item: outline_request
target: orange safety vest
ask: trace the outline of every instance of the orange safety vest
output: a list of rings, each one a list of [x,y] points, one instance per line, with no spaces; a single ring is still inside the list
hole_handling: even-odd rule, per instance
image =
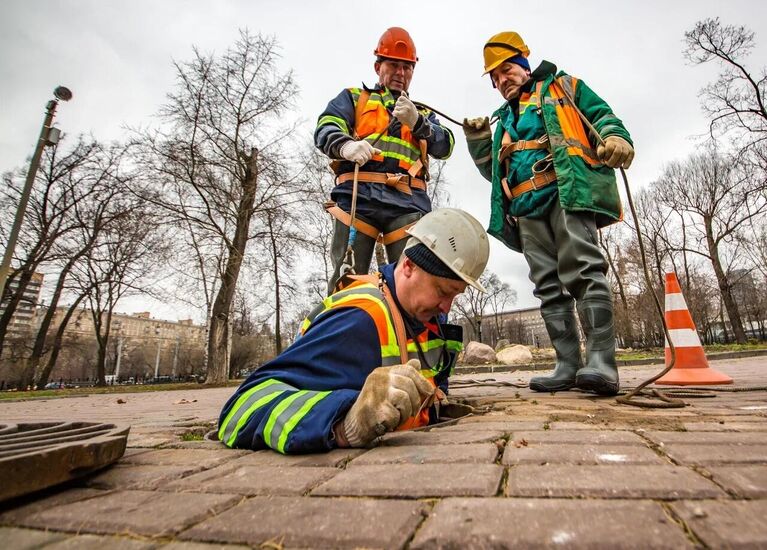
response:
[[[402,316],[386,284],[379,274],[346,276],[341,289],[323,300],[305,319],[301,328],[302,335],[308,330],[316,317],[330,309],[342,307],[357,307],[367,312],[375,323],[379,341],[382,366],[389,366],[406,363],[410,359],[419,359],[419,349],[433,369],[421,369],[421,374],[436,388],[433,378],[443,368],[450,367],[439,362],[443,359],[443,347],[455,348],[461,344],[436,338],[427,329],[412,339],[407,337]],[[425,402],[423,408],[399,426],[396,430],[406,430],[427,425],[429,421],[429,406],[433,403]],[[441,390],[437,389],[435,394],[442,394]]]
[[[426,140],[414,138],[410,128],[405,125],[400,125],[400,137],[389,136],[387,130],[390,120],[390,115],[385,106],[386,97],[392,95],[388,91],[382,95],[380,91],[372,92],[363,89],[356,98],[354,136],[359,139],[364,139],[372,143],[380,134],[384,133],[376,143],[376,147],[381,150],[382,154],[373,156],[373,161],[383,162],[384,157],[392,157],[397,159],[399,167],[413,177],[423,177],[428,180],[428,163],[427,144]]]

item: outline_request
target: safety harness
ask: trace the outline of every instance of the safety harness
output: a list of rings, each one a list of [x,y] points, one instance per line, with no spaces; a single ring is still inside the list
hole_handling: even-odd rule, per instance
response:
[[[550,139],[548,132],[536,140],[525,140],[513,141],[509,133],[504,129],[498,158],[501,165],[505,167],[506,176],[501,179],[502,188],[507,198],[512,200],[526,193],[543,188],[558,180],[553,164]],[[565,76],[556,79],[549,87],[551,97],[542,98],[543,81],[537,81],[534,93],[536,107],[540,113],[543,101],[556,104],[557,114],[562,131],[560,138],[567,144],[568,154],[582,157],[591,166],[601,164],[590,144],[574,103],[566,100],[574,95],[577,79],[570,76]],[[547,155],[532,165],[533,177],[510,188],[508,181],[511,157],[515,152],[535,149],[548,151]]]
[[[405,324],[401,313],[381,273],[379,272],[374,274],[360,275],[347,275],[340,278],[336,286],[336,293],[351,289],[362,284],[375,286],[383,297],[394,330],[394,334],[399,353],[399,364],[406,364],[409,359],[408,333],[410,336],[414,347],[423,366],[430,370],[432,366],[429,362],[415,334],[411,332]],[[436,388],[432,397],[423,401],[419,409],[414,415],[398,426],[397,431],[413,429],[429,424],[429,409],[432,405],[436,407],[438,418],[440,402],[445,401],[446,395],[436,385],[432,376],[425,378]],[[382,355],[382,361],[385,365],[390,362]],[[334,295],[332,295],[325,300],[332,300]]]
[[[427,143],[425,139],[418,140],[420,156],[407,170],[407,174],[395,173],[361,172],[356,165],[354,172],[339,173],[340,162],[336,161],[331,163],[331,168],[337,173],[336,184],[340,185],[349,181],[354,181],[351,214],[347,213],[332,201],[326,201],[325,206],[326,211],[334,218],[350,228],[349,249],[354,243],[354,236],[357,231],[385,245],[389,245],[406,237],[406,232],[415,222],[410,223],[384,234],[379,228],[356,218],[354,214],[356,212],[357,186],[359,182],[384,184],[408,195],[412,195],[412,188],[427,191],[428,165]],[[361,89],[355,109],[355,118],[354,139],[360,139],[359,130],[361,121],[371,93],[368,89]],[[389,126],[379,134],[371,145],[375,145],[391,126],[391,122]]]

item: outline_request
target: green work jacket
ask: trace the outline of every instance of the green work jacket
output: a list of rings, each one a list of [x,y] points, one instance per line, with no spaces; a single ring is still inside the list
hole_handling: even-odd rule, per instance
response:
[[[561,107],[568,101],[553,98],[549,87],[555,79],[570,92],[577,106],[603,138],[616,135],[631,143],[631,137],[621,121],[614,114],[610,106],[587,86],[583,81],[573,78],[561,71],[557,73],[555,65],[545,61],[532,73],[533,86],[541,82],[541,113],[544,131],[548,134],[560,204],[565,211],[590,211],[595,213],[598,227],[603,227],[622,219],[622,206],[617,187],[614,169],[602,164],[592,166],[580,156],[572,153],[573,149],[565,138],[561,116],[565,116]],[[518,102],[506,102],[492,114],[500,118],[493,139],[468,140],[469,151],[481,174],[492,183],[491,198],[491,214],[488,232],[516,251],[521,251],[515,219],[509,215],[510,202],[502,189],[501,180],[504,176],[498,157],[505,128],[515,142],[519,139],[514,126],[516,115],[512,109],[518,109]],[[586,128],[591,147],[596,150],[596,141]]]

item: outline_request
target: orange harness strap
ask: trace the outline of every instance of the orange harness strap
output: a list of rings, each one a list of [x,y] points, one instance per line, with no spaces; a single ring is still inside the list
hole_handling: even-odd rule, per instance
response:
[[[511,188],[508,187],[508,183],[505,177],[501,181],[504,192],[509,200],[511,200],[525,193],[545,187],[557,180],[557,176],[554,170],[550,168],[550,170],[535,175],[531,178]]]
[[[386,246],[409,236],[405,231],[413,226],[415,222],[407,224],[383,235],[379,229],[368,223],[356,218],[354,224],[357,231],[373,239],[381,242]],[[325,210],[332,216],[348,227],[351,221],[351,215],[338,207],[334,201],[329,201],[325,203]]]
[[[382,183],[408,195],[412,195],[412,187],[424,191],[427,189],[426,183],[421,179],[411,177],[406,174],[385,173],[375,172],[364,172],[360,171],[358,175],[358,181],[362,183]],[[337,176],[336,183],[341,184],[354,179],[354,173],[348,172]]]

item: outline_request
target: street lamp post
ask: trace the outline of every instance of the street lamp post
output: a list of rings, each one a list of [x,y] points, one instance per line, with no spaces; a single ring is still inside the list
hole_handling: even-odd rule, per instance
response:
[[[175,347],[172,366],[172,378],[176,378],[177,365],[179,348],[180,344],[180,337],[178,334],[176,337]]]
[[[117,335],[117,354],[115,370],[115,381],[119,383],[120,370],[122,351],[123,341],[123,337],[122,322],[118,319],[115,324]]]
[[[33,185],[38,169],[43,150],[46,145],[55,145],[58,141],[60,132],[51,126],[57,105],[59,100],[68,101],[72,98],[72,93],[67,87],[59,86],[53,92],[56,99],[49,100],[46,107],[46,113],[39,137],[31,161],[17,209],[15,219],[9,235],[5,251],[0,268],[0,301],[4,295],[5,288],[16,243]]]
[[[157,337],[157,350],[155,366],[155,371],[154,375],[155,383],[158,381],[159,373],[160,356],[161,350],[160,328],[159,326],[155,328],[155,333]]]

